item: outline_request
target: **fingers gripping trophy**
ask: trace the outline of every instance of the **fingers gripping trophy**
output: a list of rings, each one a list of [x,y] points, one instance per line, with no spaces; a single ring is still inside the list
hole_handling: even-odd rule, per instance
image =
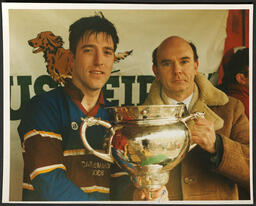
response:
[[[96,156],[112,163],[116,162],[119,166],[129,174],[136,188],[141,189],[146,189],[150,195],[150,191],[158,189],[167,184],[169,177],[169,171],[181,162],[187,152],[195,146],[190,144],[190,132],[186,123],[189,120],[199,117],[204,117],[204,114],[199,112],[183,117],[185,105],[152,105],[150,106],[135,106],[111,107],[107,108],[112,118],[111,122],[104,121],[91,117],[82,119],[81,128],[81,138],[85,147]],[[94,150],[88,143],[86,135],[86,129],[95,125],[101,125],[107,128],[110,133],[107,144],[108,145],[106,153],[104,153]]]

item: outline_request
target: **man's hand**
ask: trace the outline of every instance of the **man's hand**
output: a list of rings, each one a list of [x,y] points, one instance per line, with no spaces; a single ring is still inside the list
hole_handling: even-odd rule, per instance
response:
[[[168,192],[165,186],[163,186],[159,189],[155,190],[151,190],[149,195],[149,191],[145,189],[142,190],[136,189],[133,194],[133,200],[141,200],[158,201],[167,201],[168,199]],[[151,195],[151,200],[150,197],[150,193]]]
[[[195,120],[195,124],[191,132],[191,142],[194,143],[198,144],[201,148],[209,152],[210,153],[215,153],[215,146],[216,136],[213,123],[210,121],[206,119],[202,118],[199,118]]]

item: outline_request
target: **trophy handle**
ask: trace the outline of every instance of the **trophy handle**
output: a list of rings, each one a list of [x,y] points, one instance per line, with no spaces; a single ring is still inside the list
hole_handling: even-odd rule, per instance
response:
[[[188,151],[190,151],[198,144],[195,143],[193,144],[191,144]]]
[[[105,121],[97,119],[93,117],[90,117],[86,118],[81,118],[82,122],[81,124],[80,135],[83,143],[86,149],[88,149],[90,153],[102,159],[112,163],[114,162],[113,158],[111,154],[111,145],[112,139],[115,133],[115,132],[111,124]],[[91,147],[87,141],[86,132],[87,127],[93,126],[94,125],[100,125],[105,127],[110,130],[111,136],[109,142],[108,148],[108,152],[107,154],[105,153],[98,152]]]
[[[189,120],[199,118],[205,118],[204,113],[205,112],[196,112],[192,114],[190,114],[190,115],[185,117],[180,120],[184,122],[184,123]],[[190,151],[198,144],[193,143],[195,144],[191,144],[188,151]]]
[[[192,114],[190,114],[190,115],[185,117],[180,120],[184,122],[185,122],[191,119],[201,118],[205,118],[204,113],[205,112],[196,112]]]

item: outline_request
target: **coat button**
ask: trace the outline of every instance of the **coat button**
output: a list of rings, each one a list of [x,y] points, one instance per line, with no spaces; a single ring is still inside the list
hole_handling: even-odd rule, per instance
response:
[[[195,182],[195,178],[191,177],[185,177],[184,179],[184,183],[186,184],[190,184],[194,182]]]

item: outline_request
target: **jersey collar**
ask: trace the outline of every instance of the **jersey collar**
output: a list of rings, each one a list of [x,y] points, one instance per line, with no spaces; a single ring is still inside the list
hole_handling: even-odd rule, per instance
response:
[[[98,101],[94,108],[89,112],[87,112],[85,108],[82,106],[81,102],[84,96],[80,89],[75,86],[72,82],[71,80],[65,83],[64,89],[65,91],[72,100],[72,101],[76,103],[77,105],[86,115],[91,116],[95,116],[97,113],[100,106],[101,105],[103,105],[104,107],[105,102],[102,90],[100,93],[100,95]]]

